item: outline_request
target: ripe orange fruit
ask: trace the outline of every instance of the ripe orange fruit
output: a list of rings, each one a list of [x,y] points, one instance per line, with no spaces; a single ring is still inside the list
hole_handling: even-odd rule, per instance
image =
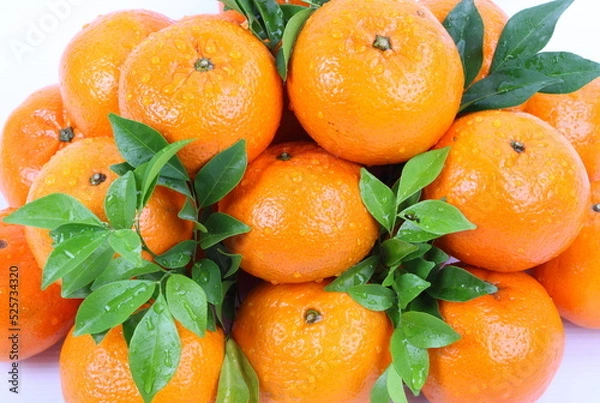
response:
[[[536,94],[527,102],[526,111],[539,117],[558,129],[573,145],[581,157],[586,168],[591,181],[600,180],[600,77],[576,91],[569,94],[546,94],[540,93]]]
[[[362,403],[367,401],[372,387],[378,377],[390,363],[388,348],[392,327],[385,313],[368,310],[357,303],[346,293],[326,292],[323,287],[329,282],[325,281],[320,283],[284,284],[276,285],[264,283],[255,287],[242,302],[234,322],[232,335],[257,373],[259,380],[261,402],[350,402]]]
[[[600,238],[600,181],[592,182],[592,198],[587,209],[585,225],[571,246],[554,259],[539,266],[533,270],[533,275],[546,289],[553,300],[562,316],[576,325],[589,328],[600,329],[600,275],[600,249],[597,242]]]
[[[561,364],[565,343],[563,326],[557,310],[544,288],[534,279],[524,272],[506,273],[494,272],[472,267],[466,267],[472,274],[497,286],[499,290],[493,294],[483,296],[467,302],[454,302],[440,301],[439,307],[442,317],[462,338],[447,347],[430,349],[430,373],[423,390],[424,396],[432,403],[477,403],[485,401],[491,403],[519,403],[536,401],[547,388]]]
[[[508,16],[497,4],[490,0],[476,0],[475,5],[482,19],[484,25],[483,38],[483,62],[480,70],[474,81],[477,81],[487,76],[492,62],[497,43],[508,20]],[[443,22],[452,9],[461,1],[459,0],[418,0],[417,2],[422,4],[430,10],[440,22]]]
[[[55,84],[44,87],[32,93],[19,105],[14,109],[7,119],[0,138],[0,191],[10,206],[19,207],[25,203],[31,183],[41,168],[58,150],[71,143],[83,138],[83,134],[71,122],[65,110],[60,93],[59,86]]]
[[[237,24],[219,18],[198,16],[169,27],[143,41],[129,56],[123,66],[119,92],[119,101],[122,115],[143,122],[155,128],[170,142],[192,138],[197,140],[184,148],[179,155],[188,171],[194,175],[205,162],[217,153],[240,139],[246,139],[246,147],[249,159],[253,159],[269,145],[277,129],[282,112],[282,83],[275,66],[274,58],[263,44],[249,32]]]
[[[108,221],[104,209],[104,199],[109,186],[117,176],[109,167],[123,161],[112,137],[85,138],[61,150],[44,166],[32,184],[27,200],[31,201],[53,193],[64,193],[72,196],[79,200],[103,221]],[[158,186],[140,215],[139,221],[141,234],[149,248],[156,254],[161,254],[179,242],[191,238],[193,229],[190,221],[179,219],[177,215],[183,205],[185,197],[169,189]],[[53,247],[52,240],[45,229],[26,227],[26,236],[38,263],[43,267]]]
[[[61,350],[59,364],[62,393],[66,403],[94,402],[129,403],[140,403],[144,401],[135,385],[130,370],[128,356],[128,348],[120,325],[110,330],[100,344],[96,344],[91,335],[74,336],[72,332],[67,335]],[[213,402],[216,396],[219,375],[224,356],[224,335],[221,329],[214,332],[209,331],[201,338],[178,323],[177,327],[181,342],[181,356],[179,366],[169,383],[153,398],[153,403],[188,403],[193,396],[193,402]]]
[[[26,242],[23,225],[5,224],[2,220],[9,214],[15,211],[14,207],[0,210],[0,281],[0,325],[0,361],[22,361],[46,350],[62,339],[71,327],[80,301],[76,299],[62,299],[59,284],[53,284],[44,290],[41,289],[42,272]]]
[[[59,74],[61,90],[66,108],[75,123],[87,136],[112,136],[112,130],[107,116],[110,112],[119,113],[118,104],[118,89],[121,67],[127,55],[145,38],[151,33],[170,25],[172,21],[162,14],[145,10],[125,10],[109,13],[98,17],[74,36],[64,50],[60,62]]]
[[[390,164],[404,161],[432,147],[451,124],[458,110],[463,91],[464,79],[461,61],[455,44],[445,29],[425,7],[409,0],[336,0],[325,4],[311,15],[298,36],[290,61],[287,85],[292,108],[309,135],[320,145],[333,154],[349,160],[368,165]]]
[[[444,199],[459,209],[478,228],[443,236],[437,245],[454,257],[466,263],[499,271],[517,271],[531,268],[553,258],[569,246],[581,229],[590,197],[589,182],[582,162],[573,147],[557,130],[534,116],[520,112],[498,111],[483,111],[464,116],[458,119],[435,147],[451,146],[450,151],[441,175],[423,191],[423,196],[428,199]]]
[[[245,176],[237,187],[219,202],[219,210],[240,220],[251,227],[251,232],[229,238],[225,242],[229,249],[243,256],[241,266],[246,271],[267,281],[282,283],[295,283],[318,280],[339,274],[362,259],[370,250],[378,236],[378,225],[363,205],[359,189],[359,165],[337,158],[313,143],[305,142],[292,142],[274,145],[249,164]]]

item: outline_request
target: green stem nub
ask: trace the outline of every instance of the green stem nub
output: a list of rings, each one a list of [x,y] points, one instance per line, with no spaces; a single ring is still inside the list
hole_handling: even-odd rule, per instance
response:
[[[101,173],[94,173],[89,179],[90,184],[94,186],[98,186],[99,185],[107,179],[107,177],[105,174]]]
[[[516,140],[512,140],[510,143],[510,144],[514,151],[518,152],[516,153],[521,153],[525,151],[526,147],[525,146],[522,142]]]
[[[277,159],[283,161],[287,161],[291,159],[293,157],[287,152],[282,152],[278,157],[277,155]]]
[[[592,206],[592,210],[595,212],[600,212],[600,203],[597,203]]]
[[[389,50],[391,49],[391,45],[390,38],[384,36],[376,35],[376,37],[372,45],[374,47],[380,50],[384,51]]]
[[[211,61],[210,59],[206,58],[202,57],[204,58],[197,59],[194,65],[195,70],[199,72],[206,72],[214,69],[214,65]]]
[[[314,309],[309,309],[305,311],[304,317],[305,323],[310,325],[318,322],[322,320],[322,316],[321,313]]]
[[[75,135],[72,127],[67,127],[59,130],[59,141],[64,142],[71,142]]]

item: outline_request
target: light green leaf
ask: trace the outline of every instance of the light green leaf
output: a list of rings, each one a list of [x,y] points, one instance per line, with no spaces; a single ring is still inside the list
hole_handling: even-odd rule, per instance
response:
[[[233,339],[228,339],[226,346],[226,353],[220,375],[216,403],[259,403],[259,390],[258,377],[256,373],[245,356],[243,352]]]
[[[402,378],[393,365],[388,369],[388,375],[386,381],[386,386],[390,396],[392,403],[409,403],[405,392]]]
[[[200,241],[200,245],[202,249],[207,249],[232,236],[250,232],[250,227],[233,217],[227,214],[219,212],[215,212],[209,216],[204,224],[208,232],[202,235]]]
[[[367,170],[361,167],[359,185],[361,198],[365,206],[371,215],[390,233],[395,223],[396,208],[395,197],[392,190]]]
[[[112,230],[108,238],[108,242],[114,250],[116,252],[124,258],[137,265],[142,265],[142,245],[140,237],[135,230],[129,229],[119,229],[117,230]]]
[[[405,383],[415,395],[419,394],[427,378],[429,370],[429,356],[427,350],[422,348],[417,347],[411,344],[406,338],[401,327],[399,327],[393,332],[390,344],[390,350],[392,357],[394,367]]]
[[[399,213],[399,216],[405,220],[410,221],[416,226],[430,233],[436,234],[440,236],[451,233],[463,231],[476,228],[472,223],[468,221],[462,213],[455,206],[439,200],[425,200],[405,209]]]
[[[412,195],[416,193],[434,181],[440,173],[450,150],[450,147],[444,147],[444,148],[427,151],[416,156],[407,161],[403,168],[399,183],[396,200],[396,204],[399,205],[406,200]]]
[[[207,324],[208,304],[206,294],[202,288],[194,281],[188,277],[183,275],[173,274],[168,278],[165,289],[166,293],[166,299],[171,313],[182,325],[200,337],[204,336]]]
[[[143,260],[139,266],[122,257],[116,257],[110,261],[105,269],[94,281],[91,287],[93,291],[101,286],[112,282],[129,279],[146,274],[159,272],[161,271],[161,267],[149,261]]]
[[[452,327],[442,320],[432,315],[426,313],[410,311],[402,313],[402,327],[403,335],[409,343],[417,347],[426,349],[431,348],[440,348],[451,344],[460,339],[460,335],[453,330]]]
[[[368,309],[375,311],[384,311],[392,307],[395,301],[396,296],[393,290],[390,289],[378,284],[361,284],[348,288],[347,293],[358,303]]]
[[[113,181],[110,185],[104,200],[104,207],[108,220],[113,227],[119,229],[130,229],[133,225],[135,219],[137,202],[137,193],[136,182],[132,171],[128,171],[123,175]]]
[[[85,261],[85,266],[77,270],[73,270],[69,272],[62,277],[61,290],[61,296],[64,298],[71,298],[75,292],[90,284],[106,269],[114,255],[114,250],[105,242],[96,249]]]
[[[381,243],[381,249],[383,260],[385,265],[389,267],[396,266],[400,264],[406,256],[420,249],[419,247],[409,242],[407,242],[397,238],[390,238]]]
[[[325,291],[336,292],[347,292],[348,289],[354,286],[367,283],[372,277],[379,262],[379,257],[374,255],[373,255],[366,258],[348,269],[325,287]]]
[[[435,278],[432,282],[432,286],[426,291],[435,298],[443,300],[459,302],[465,302],[483,295],[492,294],[499,290],[496,286],[480,279],[462,268],[451,265],[448,265],[441,269]]]
[[[418,276],[412,273],[403,273],[395,279],[395,289],[397,293],[398,301],[400,308],[404,310],[408,305],[412,301],[426,289],[431,285],[429,282]]]
[[[305,23],[315,10],[312,8],[304,8],[303,10],[296,12],[287,22],[283,34],[280,48],[277,53],[276,58],[277,69],[281,77],[285,82],[287,79],[289,61],[298,35],[303,27]]]
[[[206,294],[208,302],[214,305],[217,305],[222,303],[224,295],[223,285],[221,277],[221,271],[215,262],[209,259],[202,259],[195,263],[192,269],[192,280],[201,286]]]
[[[180,242],[167,251],[162,254],[157,256],[154,258],[155,262],[166,268],[172,269],[184,267],[192,260],[197,247],[197,242],[193,240],[187,240]]]

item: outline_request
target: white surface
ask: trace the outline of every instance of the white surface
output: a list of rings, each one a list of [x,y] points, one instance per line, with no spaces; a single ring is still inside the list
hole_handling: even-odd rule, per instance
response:
[[[187,15],[217,11],[217,4],[212,0],[105,0],[100,2],[81,0],[23,0],[19,1],[1,1],[0,6],[0,104],[0,125],[4,124],[7,114],[29,94],[40,87],[57,82],[57,67],[61,51],[72,36],[85,24],[100,14],[123,8],[145,8],[160,12],[174,19]],[[572,402],[588,402],[600,400],[600,332],[578,328],[566,323],[567,342],[564,360],[560,369],[552,384],[539,402],[545,403]],[[0,403],[62,402],[57,365],[59,350],[58,345],[44,353],[20,363],[20,386],[18,395],[8,392],[9,363],[0,363]],[[590,59],[600,62],[600,47],[597,41],[600,36],[600,25],[597,20],[600,10],[600,3],[595,0],[576,0],[560,20],[552,40],[547,49],[570,51]],[[510,15],[519,10],[546,2],[541,0],[495,0]],[[0,195],[0,209],[7,205]]]

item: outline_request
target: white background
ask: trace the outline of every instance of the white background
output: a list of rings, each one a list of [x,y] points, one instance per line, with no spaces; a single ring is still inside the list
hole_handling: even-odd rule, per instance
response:
[[[174,19],[193,14],[216,12],[218,3],[212,0],[110,0],[97,1],[85,0],[21,0],[17,1],[1,1],[0,8],[0,122],[2,126],[8,114],[27,96],[35,90],[58,81],[58,61],[62,50],[82,25],[93,20],[97,15],[124,8],[145,8],[160,12]],[[545,403],[598,401],[600,394],[600,331],[582,329],[566,323],[567,343],[564,361],[552,384],[540,401]],[[8,363],[0,363],[0,403],[62,402],[57,367],[59,349],[58,345],[43,354],[20,363],[20,392],[18,396],[8,392]],[[562,17],[547,50],[561,50],[573,52],[587,58],[600,62],[600,25],[597,20],[600,13],[600,2],[593,0],[576,0]],[[545,0],[495,0],[510,15],[522,9],[545,2]],[[0,195],[0,209],[7,205]]]

